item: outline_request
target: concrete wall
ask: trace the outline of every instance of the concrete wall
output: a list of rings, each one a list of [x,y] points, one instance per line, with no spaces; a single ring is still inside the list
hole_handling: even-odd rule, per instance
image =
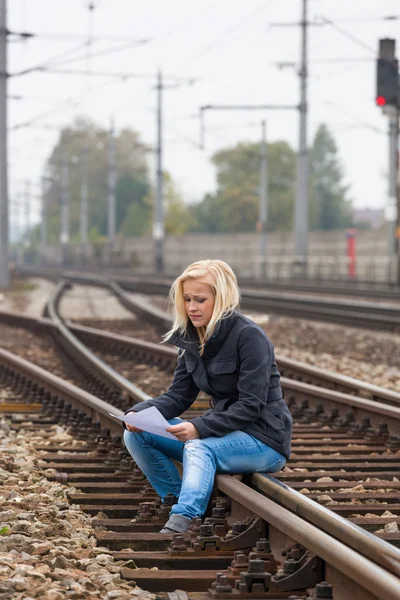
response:
[[[206,258],[219,258],[228,262],[242,276],[260,276],[259,235],[252,233],[248,234],[187,234],[179,236],[166,236],[165,241],[165,270],[170,273],[177,273],[194,261]],[[109,245],[86,245],[76,244],[66,247],[63,253],[60,247],[45,247],[41,249],[41,262],[48,264],[61,264],[103,266],[117,266],[126,267],[136,273],[154,271],[154,254],[153,241],[150,236],[119,240],[112,249]],[[348,262],[346,255],[346,231],[329,231],[327,232],[309,232],[309,249],[308,276],[315,278],[347,278]],[[386,281],[395,266],[390,264],[388,253],[388,231],[386,227],[378,231],[361,231],[356,233],[357,267],[357,275],[359,279],[365,279]],[[268,275],[272,278],[279,277],[284,278],[294,276],[294,236],[292,232],[276,232],[268,235]]]

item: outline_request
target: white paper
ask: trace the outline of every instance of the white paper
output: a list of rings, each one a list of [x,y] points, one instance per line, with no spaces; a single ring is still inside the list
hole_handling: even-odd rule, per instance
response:
[[[177,441],[177,437],[165,430],[171,426],[168,422],[162,415],[156,407],[151,407],[138,412],[133,412],[120,416],[110,413],[110,415],[120,420],[130,424],[144,431],[156,434],[169,439]]]

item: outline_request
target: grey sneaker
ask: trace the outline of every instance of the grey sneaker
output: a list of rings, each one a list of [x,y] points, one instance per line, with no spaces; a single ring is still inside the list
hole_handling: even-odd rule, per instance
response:
[[[189,529],[192,519],[191,519],[179,514],[172,514],[164,527],[160,531],[160,533],[180,533],[185,532]]]

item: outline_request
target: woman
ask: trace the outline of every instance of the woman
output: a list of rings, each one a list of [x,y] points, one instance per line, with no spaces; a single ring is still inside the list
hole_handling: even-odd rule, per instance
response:
[[[272,344],[262,329],[251,320],[236,311],[240,298],[236,278],[232,270],[225,262],[218,260],[204,260],[191,264],[173,283],[170,295],[174,305],[174,324],[164,339],[179,348],[178,361],[172,384],[167,392],[158,397],[137,404],[127,412],[138,411],[155,406],[170,423],[168,431],[176,437],[176,441],[146,432],[127,424],[124,439],[127,449],[161,498],[171,493],[178,498],[161,533],[183,532],[188,529],[192,518],[201,517],[206,510],[213,486],[215,473],[276,472],[282,468],[290,454],[292,419],[284,400]],[[210,409],[203,415],[187,421],[176,418],[190,408],[200,390],[211,396]],[[182,481],[175,465],[171,459],[184,463]]]

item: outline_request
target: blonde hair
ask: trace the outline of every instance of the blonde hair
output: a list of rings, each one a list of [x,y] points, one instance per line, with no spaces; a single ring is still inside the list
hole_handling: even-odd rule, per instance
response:
[[[208,325],[197,329],[200,342],[200,354],[203,353],[205,343],[212,335],[219,320],[230,316],[239,305],[240,295],[236,277],[230,266],[225,261],[208,259],[192,263],[173,283],[169,295],[169,301],[173,306],[174,317],[172,328],[164,335],[164,341],[168,341],[174,333],[178,332],[185,336],[188,330],[189,318],[186,312],[183,290],[183,283],[188,280],[201,280],[210,285],[214,295],[214,307],[212,316]]]

